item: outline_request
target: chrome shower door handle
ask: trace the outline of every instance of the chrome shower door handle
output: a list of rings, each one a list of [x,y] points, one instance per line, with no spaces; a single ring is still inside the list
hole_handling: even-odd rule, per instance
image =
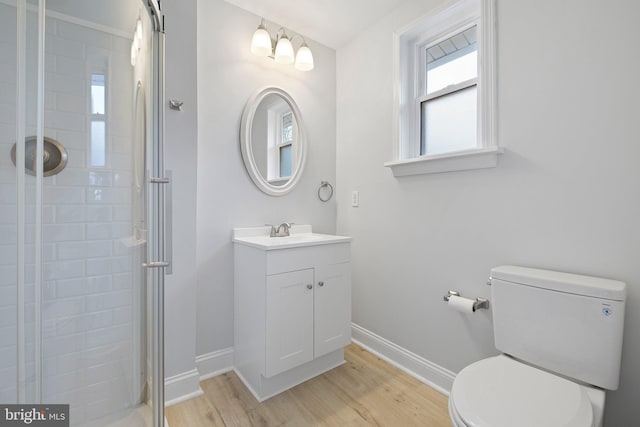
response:
[[[163,191],[162,189],[163,195],[162,199],[164,203],[163,209],[164,211],[164,235],[163,254],[164,260],[160,261],[152,261],[142,265],[148,268],[158,268],[163,267],[165,268],[164,272],[168,275],[172,274],[172,259],[173,253],[172,224],[172,170],[165,170],[165,177],[152,177],[149,179],[149,183],[162,185]]]
[[[172,192],[173,179],[171,170],[165,170],[165,176],[168,181],[165,187],[165,259],[168,264],[167,268],[165,270],[165,274],[172,275],[173,255],[173,236],[172,229],[173,231],[172,199],[173,201]]]
[[[156,262],[143,263],[142,266],[146,268],[159,268],[168,267],[169,265],[170,264],[164,261],[154,261]]]

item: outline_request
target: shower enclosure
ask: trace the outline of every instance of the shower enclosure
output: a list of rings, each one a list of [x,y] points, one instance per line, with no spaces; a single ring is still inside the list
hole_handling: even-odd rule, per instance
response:
[[[170,184],[164,169],[162,151],[163,45],[162,17],[158,0],[0,0],[0,404],[69,404],[71,426],[163,426],[163,296],[164,276],[170,251],[165,244],[165,200]]]

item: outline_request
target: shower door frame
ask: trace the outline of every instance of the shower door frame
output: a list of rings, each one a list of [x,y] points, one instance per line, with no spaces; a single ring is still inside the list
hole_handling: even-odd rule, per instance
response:
[[[153,106],[153,148],[154,156],[147,174],[148,216],[151,229],[149,236],[148,260],[144,267],[148,269],[147,281],[152,287],[152,327],[151,348],[152,356],[151,391],[152,427],[163,427],[165,422],[164,415],[164,283],[165,269],[171,265],[170,261],[172,249],[167,243],[171,234],[171,218],[167,216],[172,201],[166,198],[171,184],[169,172],[165,170],[164,151],[165,142],[164,138],[165,62],[165,45],[164,16],[161,10],[159,0],[148,0],[149,13],[154,25],[152,69],[153,88],[156,96]]]

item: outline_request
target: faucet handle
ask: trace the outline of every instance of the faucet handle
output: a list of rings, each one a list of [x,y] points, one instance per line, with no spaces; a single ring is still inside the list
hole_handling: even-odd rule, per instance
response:
[[[290,230],[292,223],[285,222],[280,224],[277,228],[275,236],[278,237],[285,237],[290,235]]]
[[[272,224],[265,224],[265,226],[270,226],[271,228],[270,233],[270,237],[275,237],[276,235],[276,229],[274,225]]]

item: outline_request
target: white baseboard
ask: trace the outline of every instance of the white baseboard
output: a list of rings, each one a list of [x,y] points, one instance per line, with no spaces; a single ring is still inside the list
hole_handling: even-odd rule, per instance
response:
[[[454,373],[395,344],[356,324],[352,324],[352,338],[355,343],[420,381],[448,396],[455,377]],[[196,357],[196,369],[165,379],[165,403],[167,407],[204,394],[198,383],[199,382],[234,370],[234,352],[233,347],[201,355]]]
[[[197,369],[193,369],[193,370],[182,373],[165,379],[165,406],[168,407],[176,404],[204,394],[199,385],[200,380],[200,376]]]
[[[201,381],[232,371],[234,367],[234,351],[232,347],[201,355],[196,357],[196,366],[199,372],[199,379]]]
[[[234,359],[233,348],[228,348],[196,357],[196,368],[192,370],[170,377],[165,379],[165,406],[167,407],[205,394],[200,387],[199,383],[204,380],[233,370]]]
[[[358,325],[352,323],[352,338],[354,342],[387,362],[395,366],[413,377],[448,396],[450,391],[456,374],[452,372],[373,333]]]

